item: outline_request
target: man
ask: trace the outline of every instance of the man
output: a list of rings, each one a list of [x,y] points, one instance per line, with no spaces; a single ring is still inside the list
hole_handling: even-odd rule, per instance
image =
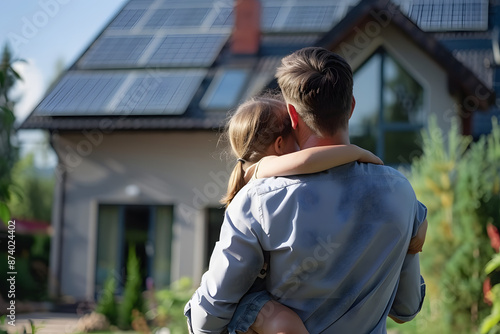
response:
[[[229,322],[241,297],[248,291],[264,262],[264,252],[269,255],[269,271],[266,278],[266,288],[274,299],[297,313],[310,333],[385,333],[388,315],[397,322],[409,321],[420,311],[425,289],[420,275],[418,254],[412,255],[407,253],[410,240],[425,221],[426,209],[416,198],[411,186],[404,176],[390,167],[353,162],[316,174],[265,179],[252,182],[241,190],[227,209],[221,233],[225,242],[217,245],[212,256],[211,264],[191,302],[191,316],[195,333],[221,333]],[[304,48],[283,59],[276,75],[288,108],[294,136],[301,149],[318,146],[349,144],[348,121],[354,109],[352,70],[343,58],[323,48]]]

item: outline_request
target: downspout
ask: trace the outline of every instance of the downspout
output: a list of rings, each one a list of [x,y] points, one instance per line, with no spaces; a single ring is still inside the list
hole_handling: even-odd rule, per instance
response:
[[[53,197],[54,203],[53,203],[52,226],[53,233],[54,233],[51,244],[51,263],[55,263],[55,270],[51,271],[51,275],[49,284],[49,293],[51,297],[56,298],[61,297],[62,273],[62,258],[64,227],[64,215],[65,193],[66,176],[67,172],[57,148],[57,143],[54,142],[54,137],[58,135],[51,131],[49,138],[50,144],[57,156],[58,160],[57,166],[55,172],[56,183],[57,187],[55,190]]]

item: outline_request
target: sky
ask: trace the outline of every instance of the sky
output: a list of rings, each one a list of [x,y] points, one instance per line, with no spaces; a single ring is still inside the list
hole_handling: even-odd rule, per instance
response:
[[[16,115],[18,125],[24,120],[42,99],[49,86],[56,76],[58,63],[62,63],[65,69],[72,65],[124,5],[126,0],[1,0],[0,7],[0,41],[1,51],[7,42],[15,58],[22,59],[27,63],[17,63],[15,68],[23,78],[23,82],[14,88],[11,99],[19,99],[14,110]],[[22,130],[17,133],[22,154],[32,150],[36,150],[44,132],[36,130]],[[56,157],[52,156],[49,160],[43,161],[36,159],[38,165],[54,165]]]

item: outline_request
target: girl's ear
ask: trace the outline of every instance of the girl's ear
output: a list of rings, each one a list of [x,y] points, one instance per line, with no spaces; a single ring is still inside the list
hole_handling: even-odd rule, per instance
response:
[[[296,129],[298,125],[298,119],[299,117],[297,112],[295,108],[292,104],[287,104],[287,108],[291,121],[293,130],[294,129]]]
[[[274,150],[277,156],[278,155],[283,155],[284,153],[284,141],[282,136],[278,136],[280,137],[277,137],[274,143]]]
[[[356,104],[356,101],[353,95],[352,100],[351,110],[350,114],[349,119],[351,118]]]

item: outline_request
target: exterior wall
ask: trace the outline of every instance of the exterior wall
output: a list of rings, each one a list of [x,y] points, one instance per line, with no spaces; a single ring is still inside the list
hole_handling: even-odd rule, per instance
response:
[[[413,78],[419,82],[424,89],[425,99],[425,107],[429,115],[433,114],[437,116],[438,124],[446,134],[451,125],[451,120],[453,116],[457,116],[459,111],[456,100],[450,94],[448,90],[448,76],[444,69],[426,53],[416,45],[406,36],[393,26],[389,25],[383,29],[376,21],[370,21],[365,25],[355,29],[353,34],[347,39],[341,43],[335,51],[344,56],[348,61],[354,71],[358,68],[380,47],[384,47],[387,51]]]
[[[172,253],[172,281],[186,275],[198,279],[201,275],[205,236],[205,207],[220,207],[218,201],[225,191],[229,172],[225,158],[221,155],[222,149],[217,147],[218,136],[216,132],[119,132],[107,134],[95,131],[58,135],[53,138],[54,146],[60,158],[60,163],[66,167],[65,178],[59,178],[65,191],[62,217],[56,212],[53,221],[63,226],[61,248],[55,246],[51,255],[54,261],[61,254],[61,282],[53,283],[52,292],[59,283],[61,294],[71,296],[77,299],[92,299],[94,295],[95,265],[97,242],[97,209],[99,203],[127,204],[174,205],[174,219]],[[127,187],[134,185],[140,190],[138,195],[127,194]],[[57,260],[52,262],[52,273],[57,273]],[[60,167],[57,175],[62,175]]]

